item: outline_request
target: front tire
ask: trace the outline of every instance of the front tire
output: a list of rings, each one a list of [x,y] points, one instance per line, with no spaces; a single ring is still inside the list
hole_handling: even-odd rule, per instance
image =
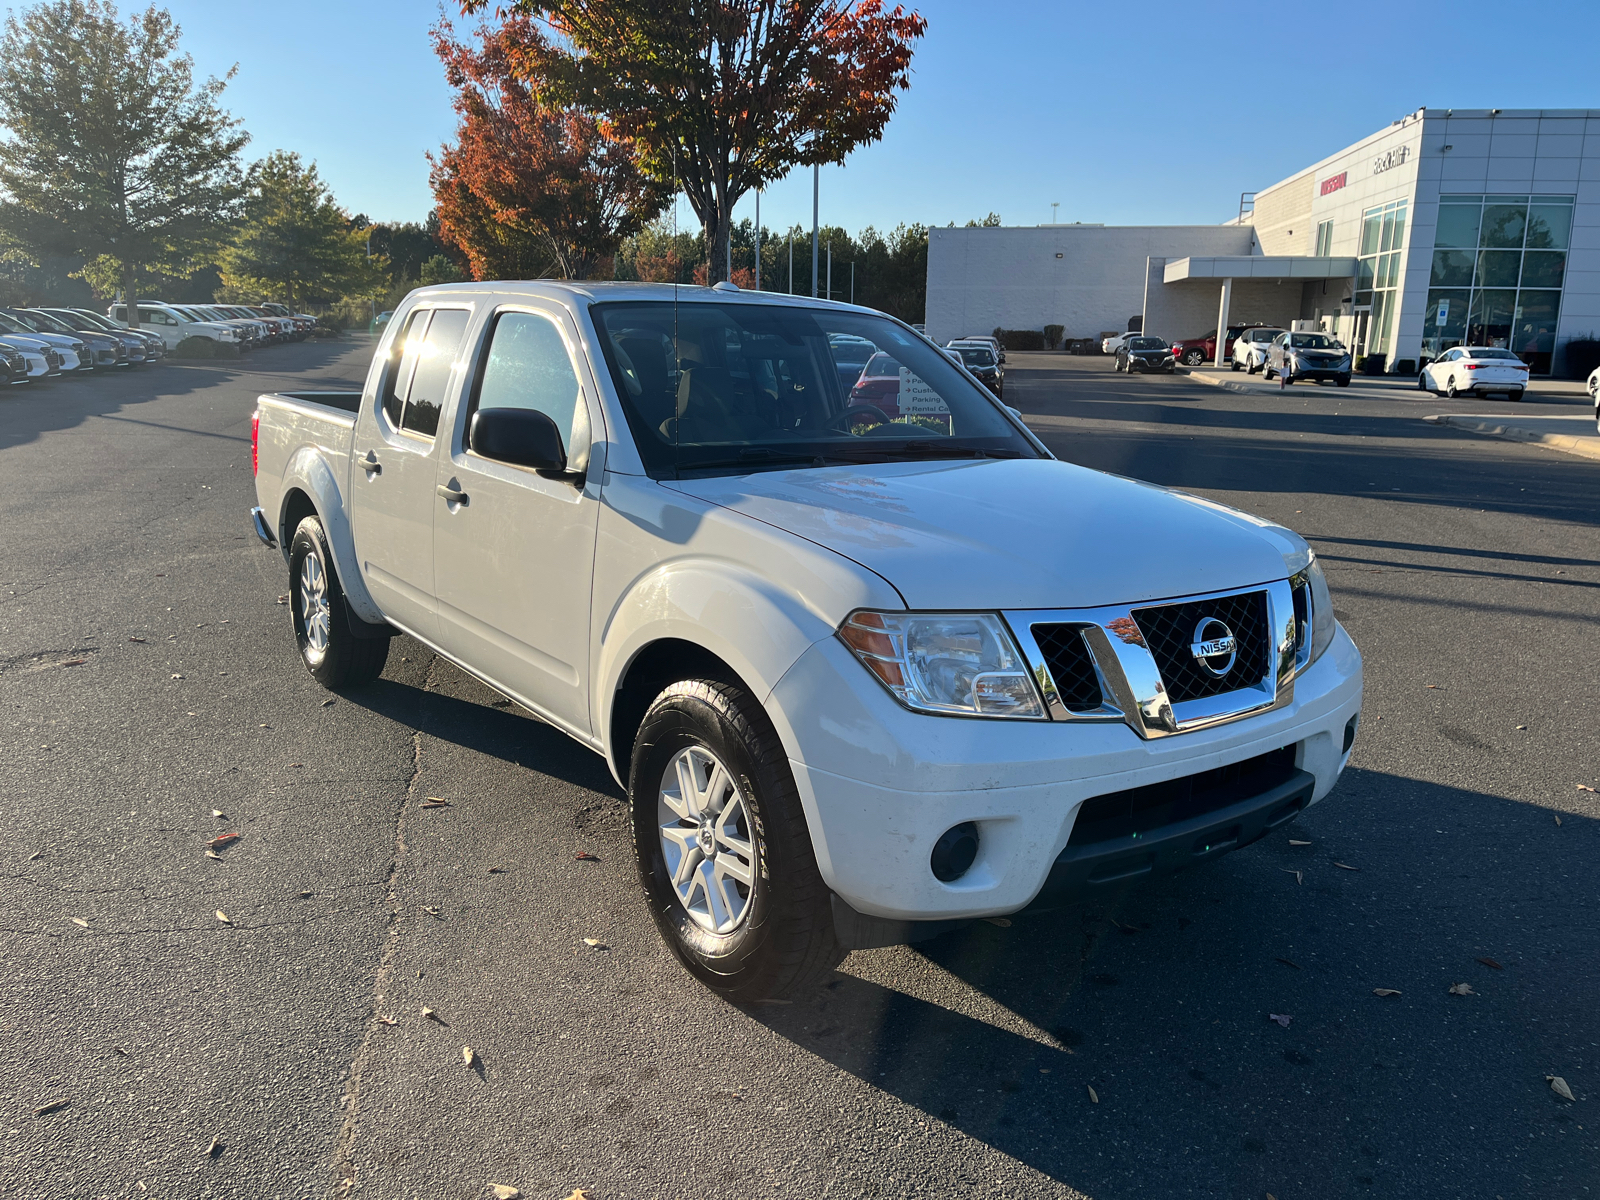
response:
[[[1263,376],[1265,380],[1269,381],[1274,378],[1274,372],[1269,363],[1264,363],[1262,368],[1263,372]]]
[[[290,605],[297,645],[306,668],[323,687],[333,691],[374,681],[381,674],[389,652],[389,639],[358,639],[350,629],[348,611],[321,521],[316,515],[302,519],[290,544]]]
[[[705,679],[672,683],[650,705],[635,739],[629,774],[629,797],[638,869],[654,921],[669,948],[692,975],[732,1001],[744,1003],[777,998],[820,982],[844,956],[835,936],[828,889],[819,874],[800,800],[783,747],[764,710],[743,687]]]

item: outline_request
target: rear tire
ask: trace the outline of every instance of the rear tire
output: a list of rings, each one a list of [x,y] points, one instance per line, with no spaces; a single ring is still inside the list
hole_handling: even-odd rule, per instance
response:
[[[690,679],[667,686],[650,705],[635,739],[629,774],[629,796],[637,863],[653,919],[668,947],[693,976],[731,1001],[745,1003],[781,997],[821,982],[843,957],[834,932],[829,891],[817,867],[806,821],[784,749],[764,710],[742,686],[715,681]]]
[[[1446,397],[1452,400],[1458,399],[1459,394],[1456,385],[1455,379],[1453,376],[1447,381],[1446,392]]]
[[[1203,353],[1197,350],[1191,350],[1185,353],[1183,360],[1185,365],[1192,367],[1201,365],[1205,361]]]
[[[356,637],[350,627],[347,604],[335,570],[325,532],[318,516],[305,517],[295,531],[290,548],[290,605],[295,636],[302,660],[313,677],[325,688],[335,691],[371,682],[381,675],[389,650],[389,638],[365,639]]]
[[[1264,380],[1271,381],[1274,377],[1274,372],[1269,363],[1264,363],[1262,368]]]

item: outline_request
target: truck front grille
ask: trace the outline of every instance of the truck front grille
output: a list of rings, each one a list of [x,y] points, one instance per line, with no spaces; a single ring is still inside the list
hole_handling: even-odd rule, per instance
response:
[[[1137,609],[1131,611],[1160,672],[1169,699],[1174,703],[1218,695],[1259,684],[1268,674],[1269,659],[1267,605],[1264,590],[1177,604]],[[1224,623],[1235,637],[1238,651],[1229,671],[1219,677],[1202,668],[1191,650],[1199,626],[1209,617]]]
[[[1082,626],[1067,624],[1041,624],[1032,627],[1032,632],[1065,708],[1074,712],[1090,712],[1101,707],[1104,701],[1093,660],[1082,635]]]
[[[1134,837],[1253,798],[1288,781],[1295,772],[1296,747],[1292,745],[1238,763],[1189,776],[1090,798],[1083,803],[1068,843],[1075,846]]]

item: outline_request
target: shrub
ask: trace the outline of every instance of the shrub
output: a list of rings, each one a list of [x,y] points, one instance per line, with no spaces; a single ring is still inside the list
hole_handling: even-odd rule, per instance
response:
[[[1357,357],[1354,363],[1355,372],[1368,376],[1382,375],[1385,371],[1386,355],[1381,353]]]
[[[208,338],[192,335],[181,340],[172,352],[172,357],[194,359],[208,359],[237,356],[238,351],[236,346],[223,344]]]
[[[1039,330],[1009,330],[996,327],[992,334],[1000,341],[1003,348],[1009,351],[1030,351],[1043,350],[1045,346],[1045,335]]]
[[[1392,373],[1403,376],[1408,376],[1418,374],[1418,368],[1415,360],[1407,359],[1396,360],[1392,368]]]
[[[1600,363],[1600,338],[1592,332],[1584,336],[1571,339],[1565,343],[1565,369],[1567,377],[1574,379],[1585,379]]]
[[[1065,326],[1058,324],[1049,324],[1044,327],[1043,333],[1046,349],[1055,350],[1060,347],[1065,333]]]

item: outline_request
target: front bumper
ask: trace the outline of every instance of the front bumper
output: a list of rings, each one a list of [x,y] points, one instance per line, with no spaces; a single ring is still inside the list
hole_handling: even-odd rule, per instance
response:
[[[1296,813],[1331,791],[1347,759],[1346,730],[1361,708],[1361,655],[1341,627],[1327,651],[1294,681],[1294,698],[1282,707],[1223,724],[1148,741],[1123,724],[1011,721],[922,715],[903,709],[835,638],[827,638],[810,648],[776,686],[766,706],[786,746],[824,881],[851,911],[894,922],[944,921],[1017,912],[1037,899],[1056,871],[1085,800],[1212,771],[1293,747],[1294,769],[1311,780],[1292,796]],[[932,874],[929,855],[942,833],[969,820],[980,830],[977,859],[962,877],[946,884]],[[1221,810],[1208,814],[1225,827],[1214,839],[1218,854],[1246,843],[1288,800],[1273,796],[1256,815]],[[1173,826],[1149,832],[1150,843],[1170,838],[1177,847],[1210,829]],[[1178,852],[1159,853],[1149,870],[1164,870]],[[1067,886],[1079,881],[1071,865],[1063,867]],[[1219,835],[1234,824],[1240,827],[1230,840]]]
[[[1143,372],[1174,372],[1176,367],[1176,360],[1173,356],[1169,355],[1159,359],[1152,359],[1134,356],[1129,356],[1128,361],[1129,370],[1136,368]]]

